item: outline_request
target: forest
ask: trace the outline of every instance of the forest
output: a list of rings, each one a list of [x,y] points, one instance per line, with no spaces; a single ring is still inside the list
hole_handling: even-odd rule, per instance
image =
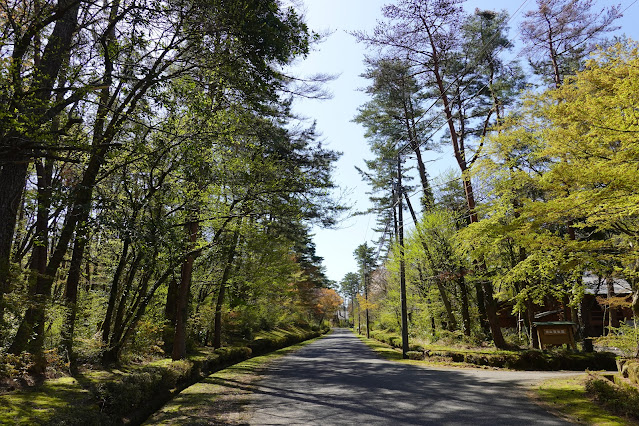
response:
[[[313,122],[297,116],[291,105],[298,98],[323,98],[327,74],[301,78],[290,71],[294,60],[304,58],[322,37],[307,26],[296,2],[273,0],[1,0],[0,5],[0,379],[19,373],[43,375],[52,368],[71,371],[82,365],[110,365],[158,358],[183,359],[196,348],[244,344],[261,331],[289,327],[318,328],[332,319],[343,301],[314,249],[312,226],[335,227],[346,208],[338,198],[332,172],[341,153],[325,147]],[[376,30],[351,34],[365,47],[369,98],[353,119],[363,127],[373,156],[359,171],[369,185],[379,239],[355,250],[360,270],[346,275],[338,286],[359,326],[401,332],[405,339],[449,339],[501,348],[536,345],[531,326],[547,310],[578,324],[580,338],[590,337],[583,302],[587,292],[584,276],[595,276],[610,291],[596,302],[605,312],[621,309],[639,314],[639,139],[639,43],[620,35],[615,21],[625,12],[618,5],[599,6],[591,0],[539,0],[530,6],[515,37],[509,38],[510,17],[503,11],[465,11],[463,0],[398,0],[385,6]],[[610,312],[604,332],[637,355],[639,335],[633,321],[612,321]],[[458,167],[445,177],[432,178],[426,154],[437,151],[452,154]],[[614,294],[614,280],[625,281],[632,291],[621,298]],[[515,317],[514,328],[502,322]]]
[[[183,358],[196,346],[218,347],[252,338],[257,331],[290,326],[316,327],[331,315],[342,301],[326,277],[310,236],[311,225],[332,226],[343,208],[333,197],[332,168],[340,153],[322,147],[312,123],[297,118],[289,106],[296,97],[322,97],[322,75],[301,80],[288,72],[292,60],[305,57],[319,36],[309,29],[296,9],[276,0],[178,0],[174,1],[10,0],[0,2],[0,367],[0,377],[22,372],[41,376],[51,366],[71,371],[83,363],[107,365],[157,357]]]
[[[353,253],[360,270],[346,274],[340,283],[357,330],[368,335],[371,329],[402,333],[404,357],[410,341],[458,343],[475,346],[487,344],[500,348],[540,347],[533,328],[535,322],[564,320],[575,323],[579,340],[598,336],[592,325],[603,327],[604,337],[594,341],[620,349],[628,356],[639,356],[639,336],[635,323],[639,310],[639,226],[638,163],[639,43],[620,35],[616,20],[624,13],[620,5],[576,0],[540,0],[526,10],[513,38],[506,12],[484,10],[464,11],[462,1],[399,0],[383,7],[383,19],[373,31],[353,34],[367,49],[366,70],[368,102],[360,106],[354,120],[366,130],[367,141],[375,157],[358,170],[369,186],[371,212],[376,214],[378,241],[362,243]],[[455,169],[433,179],[429,172],[428,154],[443,153],[455,158]],[[616,292],[619,282],[627,287],[623,295]],[[593,295],[592,282],[604,290]],[[604,315],[595,325],[594,310]]]

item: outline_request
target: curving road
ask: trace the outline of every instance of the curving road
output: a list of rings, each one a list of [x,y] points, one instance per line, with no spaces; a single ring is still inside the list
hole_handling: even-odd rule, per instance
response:
[[[548,413],[525,396],[526,386],[540,379],[569,373],[515,372],[485,370],[430,368],[382,360],[349,331],[337,329],[329,335],[277,361],[269,367],[263,379],[259,383],[248,409],[251,425],[410,425],[433,424],[492,425],[561,425],[567,422]]]

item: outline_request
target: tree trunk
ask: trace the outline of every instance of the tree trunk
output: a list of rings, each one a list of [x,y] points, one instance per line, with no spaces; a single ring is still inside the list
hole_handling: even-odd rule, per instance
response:
[[[474,285],[476,294],[480,325],[484,334],[487,336],[490,335],[490,327],[486,310],[485,298],[484,291],[480,282],[475,281]]]
[[[370,331],[369,318],[368,297],[368,290],[367,275],[368,274],[364,273],[364,285],[365,299],[366,307],[365,311],[366,327],[366,337],[370,339]]]
[[[461,301],[462,320],[464,329],[463,331],[466,336],[471,336],[471,323],[469,309],[469,305],[468,292],[464,276],[462,272],[463,271],[459,271],[457,280],[460,293]]]
[[[178,288],[177,311],[176,320],[176,328],[173,346],[172,357],[173,360],[178,360],[186,357],[186,347],[188,310],[190,289],[193,267],[196,255],[189,252],[184,261],[181,270],[181,277],[180,284]],[[199,227],[199,223],[196,219],[185,226],[188,234],[189,248],[193,247],[197,241]]]
[[[37,279],[32,304],[28,309],[21,325],[23,332],[22,336],[17,334],[11,349],[12,353],[18,353],[23,350],[22,343],[25,337],[29,342],[29,351],[39,361],[44,359],[43,351],[45,311],[50,296],[53,282],[60,266],[68,249],[68,245],[79,223],[85,223],[88,219],[94,186],[101,166],[105,160],[105,155],[108,150],[107,146],[100,146],[93,151],[82,180],[76,187],[72,205],[63,225],[57,245],[47,265],[45,274],[39,275]],[[38,372],[40,366],[36,365],[33,371]],[[94,143],[100,143],[99,139],[94,139]]]
[[[167,352],[172,349],[175,334],[175,330],[177,314],[178,284],[176,278],[169,281],[166,299],[165,310],[165,324],[163,330],[163,341],[164,350]]]
[[[10,129],[2,129],[10,131],[4,133],[0,145],[7,151],[2,153],[3,160],[0,164],[0,331],[4,329],[4,295],[9,291],[10,281],[10,256],[19,203],[25,183],[28,168],[32,155],[30,149],[23,146],[24,140],[29,140],[29,136]],[[63,63],[68,59],[73,36],[77,27],[77,18],[81,1],[73,0],[61,0],[58,4],[59,10],[63,12],[54,27],[42,56],[37,62],[33,81],[37,82],[36,86],[28,88],[34,98],[28,99],[34,107],[29,117],[19,119],[31,126],[43,120],[42,116],[50,100],[52,90]],[[26,50],[13,49],[14,64],[19,64],[23,61]],[[14,92],[21,97],[24,92],[22,87],[16,87]],[[12,81],[17,85],[22,85],[22,81]],[[4,336],[0,335],[0,342],[4,341]],[[17,102],[24,103],[23,98]],[[16,104],[14,98],[11,103]]]
[[[87,231],[86,227],[83,225],[78,228],[75,241],[65,289],[64,297],[65,313],[61,333],[61,342],[62,354],[66,360],[68,360],[71,368],[75,368],[75,358],[73,352],[73,345],[74,329],[77,312],[77,299],[78,289],[81,273],[82,262],[87,241],[86,235]]]
[[[105,318],[102,324],[102,342],[108,345],[111,332],[111,326],[113,315],[116,305],[120,279],[128,258],[128,252],[130,245],[130,237],[127,236],[123,242],[123,246],[119,261],[113,276],[112,283],[109,294],[109,298],[106,311]]]
[[[361,334],[361,312],[359,302],[357,299],[357,333],[360,334]],[[359,290],[357,296],[359,297]]]
[[[455,119],[442,75],[440,65],[440,58],[438,48],[434,35],[428,27],[426,30],[432,50],[433,70],[432,70],[442,103],[445,116],[449,129],[455,157],[461,172],[471,224],[478,222],[478,218],[476,210],[476,204],[471,180],[468,174],[469,170],[469,164],[467,161],[464,143],[464,131],[458,132],[455,126]],[[492,284],[484,282],[481,286],[481,290],[484,294],[484,298],[479,297],[480,290],[478,293],[478,300],[486,299],[486,317],[489,324],[492,336],[496,346],[500,341],[505,344],[501,330],[497,322],[496,307],[492,292]],[[475,290],[479,290],[479,285],[477,285]],[[486,292],[490,290],[490,295]],[[474,162],[471,159],[470,164]]]
[[[618,325],[617,312],[617,308],[609,303],[608,308],[609,315],[608,318],[608,331],[604,334],[609,334],[612,328]],[[607,288],[607,295],[608,301],[615,296],[614,291],[614,282],[612,278],[606,278]]]
[[[448,321],[447,328],[449,331],[453,331],[457,329],[457,322],[454,316],[451,304],[445,288],[439,279],[436,278],[435,281],[442,301],[444,305]],[[434,265],[433,258],[429,248],[423,236],[419,235],[421,244],[425,254],[433,266]],[[418,223],[415,211],[407,194],[404,194],[406,202],[414,224],[417,228]],[[420,266],[418,264],[418,272],[421,282],[426,283],[423,277],[423,272]]]
[[[534,327],[534,304],[529,300],[526,301],[526,306],[527,326],[529,330],[530,334],[530,347],[534,349],[539,349],[539,342],[536,335],[536,330]]]
[[[10,291],[11,281],[10,271],[12,242],[20,203],[25,184],[27,172],[28,164],[26,159],[16,158],[9,158],[0,163],[0,344],[4,341],[6,336],[2,336],[2,332],[7,329],[4,325],[4,314],[5,306],[4,295]]]
[[[36,298],[35,290],[38,277],[46,272],[48,248],[48,221],[50,209],[51,189],[52,161],[44,164],[40,161],[36,161],[37,180],[38,184],[37,207],[37,211],[34,240],[30,262],[30,271],[28,292],[30,301]],[[31,325],[29,322],[22,321],[18,329],[12,345],[10,349],[11,353],[18,354],[26,349]]]
[[[450,301],[446,292],[446,290],[440,279],[436,278],[435,281],[442,301],[444,305],[446,314],[447,324],[445,328],[449,331],[455,331],[458,327],[457,321],[454,315]]]
[[[353,330],[355,327],[355,311],[354,313],[355,307],[355,300],[354,302],[355,297],[354,294],[351,294],[351,320],[352,318]]]
[[[635,332],[637,327],[637,322],[639,319],[639,288],[636,288],[636,284],[635,283],[635,288],[633,292],[633,295],[631,305],[632,310],[634,314]],[[639,358],[639,342],[638,340],[635,355],[636,358]]]
[[[499,323],[497,313],[497,304],[493,297],[493,289],[491,283],[488,281],[483,281],[482,285],[486,299],[486,310],[493,340],[496,347],[500,349],[506,348],[506,343],[503,337]]]
[[[123,290],[117,306],[114,322],[112,335],[109,340],[109,344],[112,345],[120,340],[124,329],[124,314],[127,307],[127,304],[133,283],[137,274],[139,265],[143,259],[143,254],[136,254],[132,262],[128,272]]]
[[[222,321],[222,310],[225,297],[225,291],[232,267],[235,256],[237,245],[239,241],[239,229],[236,229],[234,233],[231,246],[229,249],[228,256],[221,280],[215,308],[214,323],[214,333],[213,344],[214,348],[221,348]]]
[[[398,190],[398,194],[397,198],[398,202],[397,210],[398,226],[399,235],[398,240],[399,246],[400,268],[400,292],[401,314],[401,320],[402,328],[401,332],[402,338],[402,352],[404,360],[408,358],[409,345],[407,305],[405,270],[404,249],[404,232],[403,209],[402,197],[403,193],[402,184],[402,179],[401,160],[398,154],[397,164],[398,182],[397,180]]]
[[[424,211],[430,211],[434,205],[434,196],[428,178],[425,165],[421,153],[421,145],[418,140],[416,128],[414,106],[411,98],[404,93],[404,99],[406,100],[403,105],[404,111],[405,125],[410,145],[416,157],[418,168],[418,172],[423,193],[421,200]]]

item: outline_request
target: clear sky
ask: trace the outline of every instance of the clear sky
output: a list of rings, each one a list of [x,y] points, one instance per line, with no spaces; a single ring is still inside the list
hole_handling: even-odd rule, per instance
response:
[[[364,167],[364,159],[371,158],[364,136],[364,129],[351,121],[357,112],[357,108],[369,99],[360,89],[366,87],[367,81],[359,76],[364,72],[363,61],[366,49],[348,33],[357,30],[371,31],[381,17],[381,7],[391,0],[304,0],[306,21],[311,29],[318,32],[330,31],[330,35],[304,60],[296,64],[295,72],[304,75],[316,73],[335,74],[339,76],[327,86],[334,96],[328,100],[308,100],[296,101],[294,108],[296,112],[317,122],[317,129],[328,147],[343,153],[334,172],[334,179],[341,188],[343,199],[357,211],[367,210],[368,206],[368,187],[360,178],[354,166]],[[350,217],[342,221],[337,229],[328,230],[316,228],[314,238],[319,256],[323,257],[328,277],[338,282],[347,272],[356,272],[357,268],[352,253],[358,245],[379,238],[373,231],[375,224],[374,215]],[[511,37],[517,36],[519,23],[525,11],[535,8],[536,0],[468,0],[465,4],[466,11],[472,11],[476,8],[508,11],[511,16]],[[624,33],[635,40],[639,40],[639,3],[635,0],[619,0],[623,10],[627,8],[622,19],[617,22],[621,27],[618,33]],[[429,173],[433,179],[448,169],[456,167],[450,149],[444,148],[443,152],[431,155],[428,159],[436,161],[429,163]],[[595,0],[596,6],[600,8],[618,1]]]

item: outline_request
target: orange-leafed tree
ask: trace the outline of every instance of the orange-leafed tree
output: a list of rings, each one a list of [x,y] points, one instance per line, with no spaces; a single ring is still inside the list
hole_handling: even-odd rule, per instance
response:
[[[313,309],[315,316],[319,323],[323,322],[325,318],[330,318],[334,317],[340,307],[343,303],[343,299],[339,295],[334,289],[324,288],[318,288],[316,291],[316,301]]]

